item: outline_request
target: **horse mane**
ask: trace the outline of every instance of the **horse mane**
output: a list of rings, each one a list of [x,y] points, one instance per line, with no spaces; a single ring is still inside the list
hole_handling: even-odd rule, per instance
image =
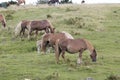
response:
[[[50,26],[49,26],[51,33],[54,33],[54,29],[55,29],[50,21],[47,19],[47,23],[48,22]]]
[[[85,42],[87,46],[87,48],[90,52],[92,55],[93,51],[95,51],[95,48],[93,46],[88,40],[84,39],[83,39]]]

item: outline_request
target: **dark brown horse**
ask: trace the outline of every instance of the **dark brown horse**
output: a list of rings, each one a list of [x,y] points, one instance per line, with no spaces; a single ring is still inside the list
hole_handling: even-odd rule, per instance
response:
[[[90,51],[90,56],[93,62],[96,62],[96,58],[97,54],[95,49],[89,41],[85,39],[66,39],[62,40],[58,40],[56,44],[56,51],[57,49],[56,54],[57,64],[59,61],[59,57],[61,53],[62,55],[62,57],[65,61],[65,55],[64,57],[65,51],[66,51],[72,54],[79,52],[79,55],[77,63],[80,64],[82,61],[82,55],[83,51],[88,50]]]
[[[1,22],[3,27],[6,27],[6,21],[4,15],[0,14],[0,22]]]
[[[38,31],[44,30],[46,33],[54,33],[54,29],[51,23],[49,23],[51,22],[47,20],[43,20],[33,21],[24,20],[20,22],[19,23],[15,29],[15,35],[16,35],[20,34],[20,36],[22,32],[24,36],[25,30],[26,28],[28,31],[28,37],[29,39],[33,31],[36,31],[36,37],[38,35]]]
[[[18,1],[17,5],[19,6],[20,4],[24,3],[25,6],[26,1],[24,0],[16,0]]]

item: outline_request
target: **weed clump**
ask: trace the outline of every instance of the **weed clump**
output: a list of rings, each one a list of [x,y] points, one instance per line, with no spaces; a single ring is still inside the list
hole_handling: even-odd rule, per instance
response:
[[[108,76],[105,80],[120,80],[120,76],[112,74]]]
[[[65,20],[66,24],[70,25],[74,25],[78,27],[79,28],[84,28],[82,27],[86,25],[85,24],[83,18],[79,17],[73,17],[75,18],[70,18]]]
[[[60,76],[58,72],[53,72],[52,74],[47,76],[45,79],[46,80],[59,80],[59,76]]]

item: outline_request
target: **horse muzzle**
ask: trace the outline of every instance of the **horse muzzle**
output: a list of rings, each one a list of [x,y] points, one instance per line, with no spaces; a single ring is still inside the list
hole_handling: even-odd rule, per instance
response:
[[[95,60],[92,60],[92,62],[96,62],[96,58]]]

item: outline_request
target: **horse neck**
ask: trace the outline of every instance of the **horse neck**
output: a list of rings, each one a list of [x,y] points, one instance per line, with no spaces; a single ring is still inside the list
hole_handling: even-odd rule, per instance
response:
[[[91,43],[85,39],[84,40],[87,46],[87,48],[90,52],[90,54],[93,54],[95,50]]]
[[[53,30],[52,26],[49,26],[50,32],[53,33],[54,33],[54,28]]]
[[[3,21],[1,21],[3,26],[6,27],[6,23]]]
[[[6,27],[6,21],[4,16],[2,15],[1,17],[3,18],[0,20],[3,26]]]

